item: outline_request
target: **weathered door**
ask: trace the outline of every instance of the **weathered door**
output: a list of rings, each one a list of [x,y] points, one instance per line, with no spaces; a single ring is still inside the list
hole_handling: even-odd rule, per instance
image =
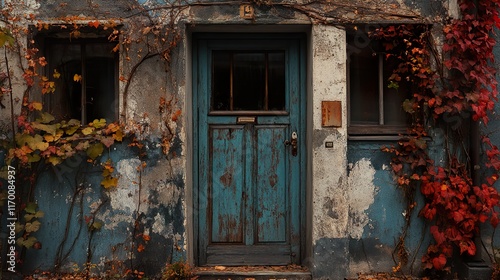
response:
[[[303,42],[301,36],[272,34],[264,35],[224,35],[196,34],[193,56],[195,136],[195,189],[194,198],[197,205],[195,232],[197,236],[197,261],[199,265],[280,265],[300,262],[302,234],[305,169],[304,138],[305,112],[304,91],[305,81]]]

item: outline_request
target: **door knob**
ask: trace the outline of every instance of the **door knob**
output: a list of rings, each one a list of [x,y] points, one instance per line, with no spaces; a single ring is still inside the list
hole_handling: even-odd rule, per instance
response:
[[[292,140],[285,140],[284,142],[285,146],[291,146],[292,151],[292,156],[297,156],[298,142],[298,136],[296,132],[292,132],[291,139]]]

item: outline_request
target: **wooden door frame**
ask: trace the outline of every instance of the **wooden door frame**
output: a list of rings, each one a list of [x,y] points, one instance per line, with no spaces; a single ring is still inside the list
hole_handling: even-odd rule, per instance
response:
[[[200,260],[199,255],[201,250],[199,242],[199,210],[200,205],[199,198],[199,184],[198,180],[199,169],[198,165],[199,159],[199,154],[198,150],[199,146],[199,110],[197,109],[198,103],[198,86],[196,85],[198,78],[198,64],[197,60],[198,52],[198,41],[203,38],[225,38],[226,40],[237,39],[246,39],[255,35],[261,38],[268,37],[270,39],[278,37],[289,39],[299,39],[299,48],[298,52],[300,65],[299,74],[300,78],[299,87],[300,93],[299,110],[300,112],[298,117],[300,130],[299,135],[304,135],[299,147],[301,151],[300,166],[301,170],[300,174],[299,195],[299,200],[300,208],[298,213],[300,222],[299,225],[300,238],[298,251],[300,251],[299,262],[302,262],[308,254],[306,252],[306,240],[307,236],[306,229],[306,208],[307,165],[308,152],[306,143],[307,121],[307,78],[306,73],[307,66],[306,33],[281,33],[277,34],[261,33],[241,33],[239,34],[232,34],[229,36],[225,33],[199,33],[193,34],[190,41],[191,47],[191,60],[187,60],[192,73],[191,86],[192,95],[190,100],[192,111],[192,128],[191,133],[193,141],[190,148],[192,161],[191,164],[192,172],[191,185],[192,210],[191,221],[193,226],[192,243],[192,258],[195,265],[200,265]]]

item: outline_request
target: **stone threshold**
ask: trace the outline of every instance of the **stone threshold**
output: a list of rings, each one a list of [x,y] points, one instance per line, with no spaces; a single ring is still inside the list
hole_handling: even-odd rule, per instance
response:
[[[282,267],[250,266],[232,267],[214,266],[216,267],[200,267],[194,269],[195,275],[202,280],[308,280],[312,279],[311,274],[307,269],[299,266],[289,267],[284,266]]]

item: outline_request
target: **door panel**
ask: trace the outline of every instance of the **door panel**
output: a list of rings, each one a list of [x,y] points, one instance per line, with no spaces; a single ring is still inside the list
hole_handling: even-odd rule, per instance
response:
[[[304,142],[305,75],[302,37],[298,35],[242,35],[200,34],[195,36],[193,72],[194,114],[196,119],[194,138],[195,161],[194,172],[194,200],[197,204],[195,231],[197,243],[197,265],[283,265],[300,262],[303,221],[305,159]],[[292,150],[288,143],[293,132],[297,133],[299,141],[297,154],[292,154]]]
[[[230,126],[226,127],[214,126],[210,126],[210,143],[209,150],[210,159],[209,166],[211,171],[210,198],[212,214],[211,229],[211,242],[216,243],[221,242],[244,243],[243,235],[244,231],[243,214],[244,201],[243,200],[244,188],[244,175],[245,166],[243,163],[245,158],[244,151],[244,133],[243,126]]]
[[[256,211],[257,225],[257,243],[276,242],[286,243],[287,239],[286,221],[288,220],[286,208],[288,199],[286,186],[287,176],[287,172],[286,153],[284,143],[287,134],[288,126],[283,125],[281,126],[258,126],[256,129],[257,157],[256,192],[257,207]]]

